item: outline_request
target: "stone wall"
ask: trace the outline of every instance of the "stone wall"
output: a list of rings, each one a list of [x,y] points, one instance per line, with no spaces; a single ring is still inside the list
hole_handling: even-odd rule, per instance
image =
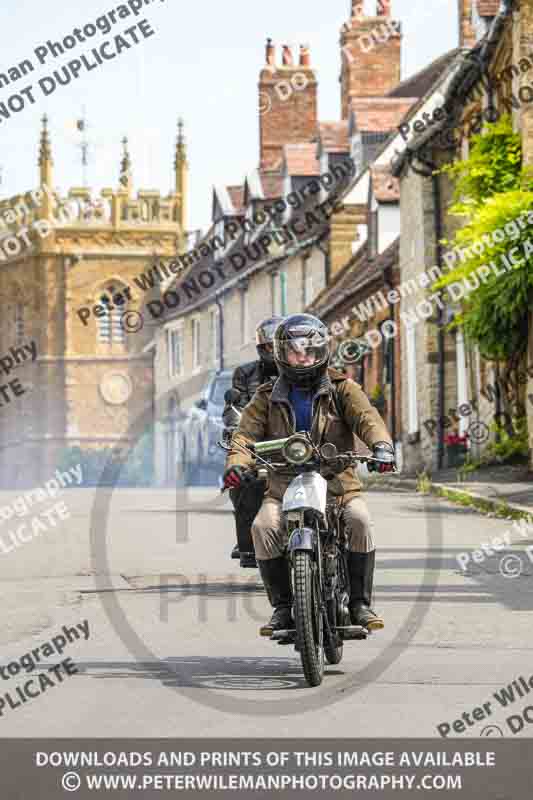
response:
[[[418,423],[418,431],[409,431],[408,349],[405,342],[408,335],[405,323],[401,326],[401,334],[404,344],[401,352],[402,374],[402,438],[403,466],[405,471],[413,473],[423,470],[434,471],[438,466],[438,434],[436,430],[432,433],[429,421],[438,419],[440,375],[438,353],[438,329],[434,320],[437,308],[434,303],[435,314],[425,320],[421,319],[414,325]],[[418,277],[436,264],[437,259],[434,210],[435,200],[431,178],[417,174],[409,168],[401,178],[401,209],[402,229],[400,251],[400,281],[406,287],[401,303],[401,313],[409,317],[431,292],[419,284]],[[444,356],[444,375],[445,411],[456,404],[457,389],[455,344],[453,335],[445,333]],[[449,201],[450,190],[445,180],[440,179],[441,199],[444,211]]]

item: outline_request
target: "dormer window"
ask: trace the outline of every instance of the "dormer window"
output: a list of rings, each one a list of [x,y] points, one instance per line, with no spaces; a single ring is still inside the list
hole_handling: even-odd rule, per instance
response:
[[[214,253],[214,257],[215,261],[219,260],[224,256],[225,247],[220,245],[224,243],[224,238],[225,224],[223,218],[216,222],[214,229],[214,237],[218,240],[215,242]]]

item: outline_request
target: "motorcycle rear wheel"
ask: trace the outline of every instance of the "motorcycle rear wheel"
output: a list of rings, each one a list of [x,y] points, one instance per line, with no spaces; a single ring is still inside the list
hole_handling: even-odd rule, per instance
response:
[[[294,610],[297,640],[305,678],[309,685],[313,687],[318,686],[322,683],[324,671],[323,621],[320,609],[321,600],[318,571],[310,553],[306,551],[296,551],[293,556],[294,578]]]

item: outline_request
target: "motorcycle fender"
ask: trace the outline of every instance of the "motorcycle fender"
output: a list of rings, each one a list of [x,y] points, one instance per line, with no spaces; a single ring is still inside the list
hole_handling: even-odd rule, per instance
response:
[[[295,551],[307,551],[314,552],[313,535],[313,530],[310,528],[296,528],[292,533],[288,545],[289,554]]]

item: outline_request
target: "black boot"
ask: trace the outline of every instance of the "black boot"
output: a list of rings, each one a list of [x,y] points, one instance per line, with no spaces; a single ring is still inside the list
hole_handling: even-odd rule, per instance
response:
[[[274,607],[274,612],[269,623],[260,628],[260,635],[270,637],[275,630],[284,630],[294,628],[291,610],[292,596],[288,561],[284,556],[272,559],[264,560],[258,560],[259,569],[267,594],[270,604]]]
[[[239,552],[240,562],[240,568],[257,568],[257,563],[255,555],[255,552]]]
[[[371,631],[384,628],[384,621],[371,608],[373,581],[375,562],[375,550],[368,553],[349,552],[348,557],[348,565],[350,577],[350,599],[349,606],[352,625],[360,625]]]
[[[240,559],[240,566],[246,568],[257,568],[251,530],[253,522],[261,506],[264,492],[264,488],[253,485],[230,490],[230,495],[234,506],[237,537],[237,544],[232,553],[232,558]]]

